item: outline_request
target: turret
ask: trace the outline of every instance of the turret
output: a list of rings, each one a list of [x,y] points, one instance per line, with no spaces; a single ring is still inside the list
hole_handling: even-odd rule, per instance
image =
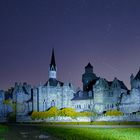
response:
[[[93,73],[93,67],[89,62],[88,64],[85,68],[85,72],[82,76],[83,87],[83,91],[88,91],[86,92],[91,91],[92,91],[93,85],[94,83],[95,85],[95,83],[98,78],[99,77],[95,77],[97,76]]]

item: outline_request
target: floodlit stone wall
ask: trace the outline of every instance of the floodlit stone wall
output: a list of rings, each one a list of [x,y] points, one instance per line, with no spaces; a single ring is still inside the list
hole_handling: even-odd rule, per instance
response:
[[[73,107],[72,102],[71,104],[71,100],[73,96],[74,92],[73,88],[68,85],[64,84],[65,85],[61,87],[60,85],[56,86],[57,87],[46,85],[48,86],[43,86],[43,85],[38,87],[35,89],[34,90],[35,92],[33,94],[33,111],[45,111],[51,107],[55,106],[56,107],[59,109],[61,108],[68,107]]]

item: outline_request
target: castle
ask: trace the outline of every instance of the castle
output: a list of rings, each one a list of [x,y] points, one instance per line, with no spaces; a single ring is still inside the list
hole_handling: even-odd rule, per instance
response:
[[[98,77],[94,74],[93,70],[93,66],[89,63],[85,68],[85,72],[82,77],[83,86],[83,90],[80,90],[75,93],[73,98],[72,100],[74,107],[77,111],[93,111],[97,113],[97,114],[101,114],[109,110],[119,110],[125,114],[129,114],[139,112],[140,110],[140,69],[139,71],[134,78],[133,73],[130,78],[131,90],[128,90],[124,83],[115,77],[113,81],[107,81],[106,79]]]
[[[33,90],[33,111],[45,111],[51,107],[56,106],[58,109],[68,107],[72,107],[72,103],[71,100],[73,96],[74,91],[73,88],[72,84],[70,83],[67,84],[57,80],[57,69],[55,61],[54,51],[53,50],[49,71],[49,78],[47,82],[43,85],[41,85]]]
[[[123,82],[116,78],[112,81],[107,81],[106,79],[96,76],[93,70],[93,66],[89,63],[85,68],[85,72],[82,76],[83,90],[79,90],[75,91],[73,85],[70,83],[64,83],[57,80],[57,68],[55,60],[54,49],[52,52],[51,60],[49,68],[49,78],[46,83],[43,84],[36,87],[31,86],[26,83],[21,84],[15,83],[15,87],[11,88],[8,92],[0,91],[0,117],[6,117],[10,112],[15,112],[17,118],[24,118],[30,116],[33,111],[37,111],[40,112],[45,111],[54,106],[56,106],[58,109],[70,107],[71,108],[75,108],[75,110],[80,112],[85,111],[93,111],[97,113],[97,114],[101,114],[109,110],[119,110],[126,114],[134,113],[140,111],[140,69],[134,78],[132,74],[130,78],[131,88],[129,91]]]

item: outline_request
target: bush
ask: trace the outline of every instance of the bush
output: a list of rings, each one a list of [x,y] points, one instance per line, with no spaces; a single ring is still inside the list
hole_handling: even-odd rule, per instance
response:
[[[54,117],[58,115],[58,109],[55,107],[50,108],[48,111],[42,112],[34,112],[31,114],[31,118],[34,119],[45,119],[50,117]]]
[[[51,107],[48,111],[44,112],[44,117],[46,118],[50,117],[54,117],[58,115],[58,109],[55,107]]]
[[[88,117],[96,114],[92,112],[76,112],[75,109],[71,108],[64,108],[60,110],[59,110],[55,107],[53,107],[51,108],[47,111],[43,112],[34,112],[31,114],[31,118],[34,119],[44,119],[52,117],[61,116],[65,116],[74,118],[77,117],[81,117],[79,116],[84,117]]]
[[[110,110],[106,112],[105,115],[108,116],[122,116],[124,114],[120,111],[116,110]]]
[[[3,104],[11,106],[14,112],[16,110],[16,106],[17,104],[12,102],[12,100],[11,99],[8,99],[4,100]]]
[[[97,115],[93,112],[77,112],[77,116],[80,117],[80,116],[83,117],[88,117]]]
[[[59,114],[57,115],[62,116],[76,117],[77,116],[77,112],[72,108],[64,108],[60,110],[59,109]]]

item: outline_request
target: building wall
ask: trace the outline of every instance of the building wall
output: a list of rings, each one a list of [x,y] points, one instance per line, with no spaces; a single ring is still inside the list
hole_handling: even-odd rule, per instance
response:
[[[4,102],[5,98],[5,95],[4,97],[5,92],[1,90],[0,91],[0,118],[4,117],[6,113]]]
[[[32,93],[31,89],[32,90],[31,86],[24,83],[25,84],[20,84],[22,83],[18,84],[16,82],[14,89],[12,93],[13,99],[12,99],[14,104],[15,104],[16,117],[17,116],[24,116],[28,115],[28,113],[32,111],[33,107],[32,109],[32,102],[31,95],[32,97],[31,93],[32,95],[31,91]]]
[[[66,107],[72,107],[71,99],[72,99],[74,91],[69,85],[65,85],[61,87],[60,85],[56,86],[52,86],[46,85],[48,86],[40,86],[35,89],[34,88],[33,99],[33,111],[45,111],[51,107],[54,106],[56,106],[58,109]]]
[[[72,102],[73,106],[75,109],[75,110],[79,112],[84,111],[92,111],[93,103],[93,99],[88,99],[86,100],[73,100]]]

